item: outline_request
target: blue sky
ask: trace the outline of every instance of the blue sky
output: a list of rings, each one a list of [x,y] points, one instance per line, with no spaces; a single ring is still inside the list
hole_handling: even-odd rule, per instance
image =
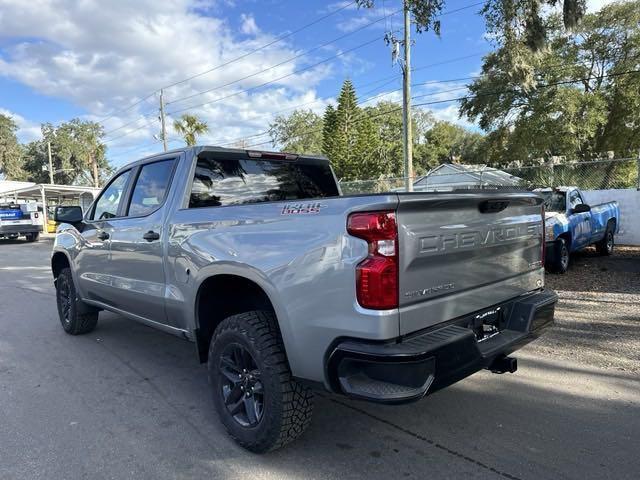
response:
[[[201,139],[201,143],[236,143],[244,146],[268,141],[268,136],[262,134],[276,114],[287,114],[299,105],[321,112],[335,97],[345,78],[352,78],[361,100],[380,94],[379,99],[400,100],[400,67],[391,65],[391,52],[382,39],[387,30],[401,36],[402,21],[400,0],[377,0],[375,10],[358,10],[349,2],[250,0],[178,0],[162,2],[155,0],[110,0],[107,5],[97,0],[48,2],[0,1],[0,113],[11,114],[20,126],[19,137],[24,142],[39,138],[39,127],[42,122],[60,123],[77,116],[103,122],[110,161],[117,166],[162,148],[153,135],[160,131],[157,119],[158,89],[231,61],[228,65],[164,90],[170,121],[184,110],[206,119],[212,131]],[[413,36],[413,83],[430,82],[414,88],[414,96],[423,95],[417,102],[440,100],[464,95],[465,81],[435,82],[466,77],[479,73],[483,54],[492,48],[484,38],[485,27],[476,0],[447,0],[440,39],[431,32]],[[445,103],[430,107],[436,117],[474,127],[457,117],[457,104]],[[339,9],[339,11],[279,42],[278,38]],[[170,127],[171,147],[182,144]],[[591,9],[601,5],[604,0],[591,0]],[[273,44],[251,55],[250,51],[269,43]]]

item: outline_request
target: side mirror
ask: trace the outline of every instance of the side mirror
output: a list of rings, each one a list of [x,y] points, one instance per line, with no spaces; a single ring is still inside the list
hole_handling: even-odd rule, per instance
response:
[[[75,224],[83,222],[83,215],[82,210],[80,206],[60,206],[56,208],[54,214],[54,220],[59,223],[64,223]]]
[[[591,211],[591,207],[589,205],[585,204],[579,204],[573,209],[573,213],[586,213]]]

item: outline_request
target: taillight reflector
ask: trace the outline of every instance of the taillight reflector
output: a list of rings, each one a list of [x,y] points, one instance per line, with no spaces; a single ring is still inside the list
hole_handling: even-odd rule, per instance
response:
[[[380,310],[398,308],[398,236],[395,212],[391,211],[378,211],[374,212],[353,213],[348,217],[347,230],[349,234],[367,241],[369,249],[369,255],[356,268],[356,292],[358,303],[365,308]]]

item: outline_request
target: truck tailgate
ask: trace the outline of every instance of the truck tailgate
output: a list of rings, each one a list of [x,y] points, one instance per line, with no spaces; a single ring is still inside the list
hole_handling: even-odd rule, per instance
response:
[[[487,193],[451,193],[399,194],[398,215],[399,255],[400,335],[408,334],[454,318],[484,309],[543,286],[542,244],[543,240],[542,201],[536,194],[491,192]]]

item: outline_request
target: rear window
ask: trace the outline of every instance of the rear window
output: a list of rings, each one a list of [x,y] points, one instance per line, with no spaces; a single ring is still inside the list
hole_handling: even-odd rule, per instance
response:
[[[19,205],[12,204],[8,205],[4,204],[0,206],[0,219],[5,219],[12,220],[17,219],[22,217],[22,211]]]
[[[338,196],[337,185],[327,162],[301,163],[294,161],[275,161],[256,159],[221,159],[202,155],[197,162],[189,204],[190,208],[238,205],[276,201],[284,201]]]
[[[565,212],[566,208],[566,198],[565,193],[561,192],[555,192],[546,191],[542,192],[537,192],[544,198],[544,203],[545,211],[552,212]]]

